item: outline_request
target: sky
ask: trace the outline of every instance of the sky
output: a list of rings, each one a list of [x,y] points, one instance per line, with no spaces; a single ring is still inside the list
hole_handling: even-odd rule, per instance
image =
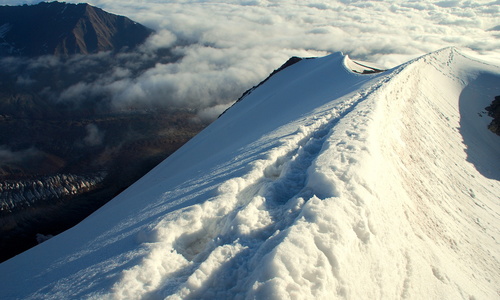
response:
[[[106,90],[113,93],[114,104],[119,108],[140,101],[152,106],[162,103],[181,105],[188,103],[199,108],[201,117],[210,119],[215,117],[249,88],[258,83],[292,56],[321,56],[340,51],[354,59],[370,62],[386,68],[391,68],[429,52],[450,46],[459,47],[463,52],[500,65],[500,1],[326,1],[322,0],[310,1],[253,0],[221,1],[192,0],[188,1],[144,0],[91,0],[87,2],[115,14],[124,15],[157,31],[144,48],[172,47],[182,59],[174,63],[161,63],[137,77],[127,76],[127,70],[118,69],[104,82],[76,86],[61,97],[88,91]],[[40,2],[29,0],[0,0],[1,5],[34,4]],[[79,3],[83,0],[71,0],[66,2]]]

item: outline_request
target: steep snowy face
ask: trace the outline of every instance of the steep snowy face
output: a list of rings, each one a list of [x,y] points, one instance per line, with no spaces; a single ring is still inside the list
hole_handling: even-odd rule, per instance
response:
[[[338,53],[321,58],[303,60],[276,74],[236,104],[215,122],[138,182],[76,227],[0,265],[0,298],[79,298],[138,299],[145,298],[192,299],[337,299],[495,299],[498,295],[500,262],[498,258],[499,177],[500,139],[487,130],[488,118],[480,114],[500,91],[500,68],[470,59],[453,49],[442,49],[380,74],[362,75],[351,72],[347,58]]]

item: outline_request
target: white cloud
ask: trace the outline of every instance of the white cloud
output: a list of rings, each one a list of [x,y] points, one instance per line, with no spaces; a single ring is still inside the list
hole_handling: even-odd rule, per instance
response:
[[[223,113],[232,103],[230,104],[222,104],[203,109],[204,110],[199,111],[197,117],[202,121],[211,121],[215,119]]]
[[[112,94],[113,104],[119,108],[139,102],[151,105],[177,105],[200,106],[200,110],[216,105],[225,104],[235,100],[242,92],[263,79],[291,56],[313,56],[342,51],[352,58],[392,67],[423,54],[448,46],[469,49],[471,53],[496,63],[500,63],[500,42],[493,31],[487,30],[499,25],[500,1],[356,1],[328,1],[324,0],[306,1],[292,0],[188,1],[92,0],[88,2],[116,14],[125,15],[158,31],[141,49],[141,56],[130,57],[129,67],[133,69],[157,47],[173,47],[173,53],[182,59],[176,62],[161,62],[140,76],[127,76],[127,70],[119,69],[99,82],[92,83],[94,92],[104,92]],[[66,93],[76,92],[77,86]],[[81,0],[69,0],[77,4]],[[44,64],[54,63],[48,60]]]
[[[161,48],[165,48],[173,46],[177,38],[174,34],[167,30],[160,30],[154,35],[153,35],[147,40],[143,46],[143,50],[145,50],[151,48],[156,49]]]
[[[16,84],[22,86],[29,86],[36,82],[36,81],[30,78],[30,76],[18,76],[17,79]]]
[[[88,124],[86,127],[87,134],[83,140],[86,146],[97,146],[102,144],[104,136],[104,132],[103,132],[94,124]]]
[[[11,163],[20,163],[26,160],[34,159],[39,157],[44,153],[33,147],[27,149],[19,150],[12,150],[6,146],[0,145],[0,166],[5,165]]]

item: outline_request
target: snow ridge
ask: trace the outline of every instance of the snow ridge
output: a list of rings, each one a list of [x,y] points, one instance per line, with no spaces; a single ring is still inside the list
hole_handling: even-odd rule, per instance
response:
[[[242,282],[236,279],[248,277],[249,274],[240,274],[236,277],[219,280],[223,284],[218,292],[212,285],[211,296],[201,288],[203,281],[212,280],[200,274],[199,270],[203,270],[203,264],[211,264],[223,262],[211,262],[208,258],[215,256],[213,260],[220,259],[220,250],[230,257],[229,266],[220,264],[219,268],[232,269],[237,260],[237,267],[251,273],[258,266],[258,262],[274,248],[283,237],[279,233],[293,224],[305,202],[313,196],[313,191],[306,186],[307,178],[307,170],[320,151],[328,135],[339,120],[352,111],[371,91],[356,93],[358,94],[334,107],[329,114],[306,127],[300,127],[291,139],[279,147],[273,149],[268,155],[269,159],[254,162],[250,171],[246,176],[226,181],[219,188],[219,196],[204,204],[199,208],[205,213],[200,217],[196,211],[191,223],[185,224],[186,214],[180,224],[169,223],[158,226],[155,230],[169,232],[176,230],[171,227],[190,228],[191,232],[185,232],[175,240],[171,242],[176,255],[182,255],[188,262],[195,262],[188,268],[179,273],[186,273],[186,283],[182,285],[179,291],[179,298],[193,297],[200,298],[220,297],[223,292],[226,298],[237,290],[242,289]],[[173,283],[163,282],[167,287],[167,294],[175,291]],[[141,294],[125,294],[126,299],[140,296]],[[128,293],[130,290],[128,280],[122,287]],[[155,286],[150,282],[142,282],[148,288]],[[160,251],[164,250],[166,245],[159,245]],[[165,256],[164,261],[171,260],[173,257]],[[178,271],[169,267],[169,273]],[[148,266],[146,273],[154,266]],[[196,290],[193,296],[191,290]]]
[[[499,181],[495,180],[500,144],[481,122],[488,123],[477,113],[492,95],[500,94],[500,68],[470,59],[452,47],[416,59],[383,73],[362,76],[351,72],[345,57],[338,53],[326,57],[299,61],[273,76],[237,103],[209,127],[137,183],[78,226],[30,251],[0,265],[0,281],[9,283],[0,293],[5,298],[184,299],[416,299],[492,299],[498,296],[496,283],[500,281],[500,263],[496,256],[500,231],[496,221],[500,216]],[[37,265],[26,263],[33,255],[46,258]]]
[[[249,171],[243,176],[231,179],[221,184],[218,190],[219,195],[204,203],[200,207],[179,216],[181,220],[168,220],[156,227],[153,234],[157,241],[169,242],[155,245],[149,258],[144,260],[152,262],[127,272],[123,281],[115,286],[114,295],[126,298],[140,298],[145,292],[149,295],[156,294],[162,297],[174,294],[176,298],[224,298],[235,297],[240,291],[247,293],[248,288],[259,275],[262,262],[287,235],[287,230],[302,216],[302,208],[310,198],[340,197],[335,191],[339,183],[333,183],[330,178],[320,178],[325,175],[317,171],[308,172],[309,168],[321,151],[326,141],[339,121],[355,110],[358,104],[364,101],[404,68],[397,68],[391,74],[375,78],[369,77],[371,81],[366,87],[347,96],[331,107],[325,108],[322,114],[314,116],[310,124],[302,125],[289,137],[266,153],[266,159],[253,161]],[[351,178],[345,176],[346,170],[340,170],[342,164],[347,170],[351,164],[357,160],[353,157],[346,158],[345,153],[357,146],[345,145],[337,165],[340,181],[347,181]],[[357,132],[361,126],[366,126],[361,120],[366,121],[367,111],[355,112],[357,122],[353,129],[347,132],[350,138],[362,143],[363,139]],[[177,269],[168,262],[178,260],[182,256],[186,261]],[[145,276],[154,268],[160,266],[158,278]],[[164,255],[160,263],[157,258],[165,249],[174,249],[169,255]],[[229,273],[213,277],[213,269],[222,269]],[[172,232],[184,232],[172,240]],[[360,226],[356,230],[359,236],[365,235]],[[169,278],[172,274],[178,274],[172,282]],[[322,249],[321,242],[318,241],[318,249]],[[325,189],[334,190],[326,194]],[[129,288],[137,286],[137,290]],[[363,81],[368,79],[359,77]]]

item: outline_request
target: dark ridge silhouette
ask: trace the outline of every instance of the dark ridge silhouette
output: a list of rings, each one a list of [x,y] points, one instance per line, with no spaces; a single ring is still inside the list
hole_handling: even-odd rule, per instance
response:
[[[485,108],[488,113],[489,116],[494,118],[490,124],[489,123],[488,129],[500,136],[500,96],[495,96],[495,98],[491,104],[491,105]]]

